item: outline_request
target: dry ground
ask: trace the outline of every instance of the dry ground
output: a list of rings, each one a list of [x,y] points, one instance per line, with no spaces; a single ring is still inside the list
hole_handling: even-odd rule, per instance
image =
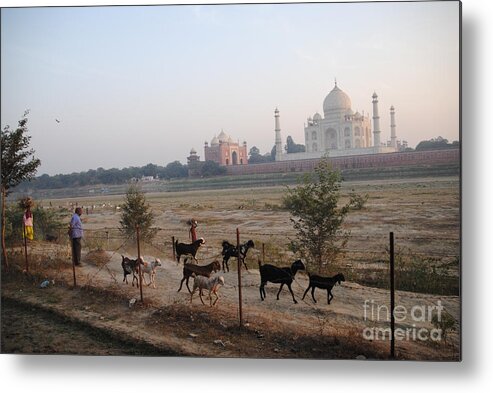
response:
[[[281,294],[280,300],[276,301],[277,286],[267,285],[267,299],[261,303],[258,290],[259,276],[255,261],[261,253],[253,253],[249,271],[243,273],[243,312],[247,330],[240,335],[236,333],[238,311],[237,272],[224,273],[226,285],[220,292],[221,299],[215,309],[203,306],[197,297],[191,306],[187,289],[177,292],[183,269],[171,259],[171,250],[153,246],[142,247],[145,258],[160,257],[163,265],[158,268],[157,288],[144,287],[145,308],[138,302],[134,309],[128,307],[128,300],[140,297],[138,289],[122,283],[120,252],[135,255],[135,250],[126,246],[116,251],[119,241],[111,238],[107,254],[109,261],[106,265],[94,252],[86,256],[85,265],[77,270],[78,284],[87,289],[78,296],[65,296],[72,279],[67,245],[32,244],[31,252],[40,256],[38,262],[33,255],[33,271],[39,281],[44,277],[56,280],[54,286],[43,290],[37,288],[38,281],[26,286],[22,279],[3,282],[2,296],[17,302],[58,308],[75,320],[95,321],[91,328],[104,328],[152,344],[160,353],[205,356],[351,358],[362,354],[369,358],[386,358],[388,343],[378,340],[366,340],[363,336],[365,328],[387,327],[384,306],[388,304],[389,291],[362,286],[350,281],[334,288],[334,301],[327,306],[325,293],[317,289],[318,304],[314,304],[309,296],[300,301],[308,282],[306,276],[299,273],[293,287],[298,304],[294,304],[286,288]],[[351,247],[372,250],[384,243],[390,230],[395,231],[407,248],[412,246],[415,252],[458,255],[459,237],[459,184],[456,178],[344,184],[344,190],[370,194],[367,208],[350,216],[346,224],[354,236]],[[234,240],[234,228],[239,227],[243,236],[254,238],[257,243],[283,241],[291,234],[288,213],[276,209],[282,196],[282,188],[190,192],[175,194],[156,194],[147,196],[164,234],[185,240],[188,234],[184,221],[193,216],[199,220],[199,235],[206,237],[210,249],[205,249],[200,259],[205,262],[214,256],[222,239]],[[396,326],[403,329],[433,329],[429,320],[418,320],[420,310],[441,303],[456,320],[460,319],[460,302],[458,296],[436,296],[398,291],[396,303],[407,310],[406,318]],[[459,356],[459,333],[453,331],[446,342],[422,341],[413,337],[397,342],[398,357],[408,359],[439,359],[456,360]],[[78,199],[79,204],[91,207],[90,215],[83,216],[86,229],[114,228],[118,226],[119,213],[115,208],[123,199],[115,197]],[[98,296],[86,295],[101,289],[105,302],[100,301]],[[51,201],[54,206],[65,206],[72,201]],[[12,339],[1,332],[4,344]],[[364,311],[365,303],[375,307]],[[418,314],[411,315],[414,306]],[[23,292],[17,289],[24,284]],[[381,243],[374,239],[383,238]]]

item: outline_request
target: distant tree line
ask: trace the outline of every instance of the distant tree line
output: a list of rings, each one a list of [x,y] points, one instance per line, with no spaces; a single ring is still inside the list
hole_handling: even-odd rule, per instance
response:
[[[419,142],[415,149],[416,151],[433,150],[445,149],[456,148],[460,147],[459,141],[454,141],[451,143],[448,142],[448,140],[439,136],[439,137]]]
[[[264,154],[261,154],[259,149],[255,146],[252,147],[249,152],[249,164],[265,163],[270,162],[274,162],[276,154],[276,146],[274,145],[271,150],[271,151]],[[286,140],[286,144],[284,147],[285,153],[289,154],[294,153],[305,152],[306,150],[305,146],[301,144],[296,144],[291,136],[288,136]]]
[[[18,191],[22,192],[28,189],[56,189],[72,187],[79,187],[103,184],[111,185],[122,184],[133,179],[140,179],[144,176],[150,176],[161,179],[171,179],[188,177],[188,166],[182,164],[178,161],[174,161],[164,166],[160,166],[150,163],[142,167],[131,167],[120,169],[115,168],[107,169],[99,168],[77,173],[65,174],[60,174],[52,176],[45,174],[37,177],[30,181],[25,181],[18,185]],[[444,149],[456,148],[460,146],[460,141],[454,141],[450,144],[448,140],[439,136],[439,137],[419,142],[415,149],[417,151]],[[276,148],[275,144],[269,153],[262,154],[256,146],[252,147],[249,152],[249,164],[266,163],[275,161]],[[201,169],[201,176],[205,177],[221,175],[226,173],[226,169],[211,161],[204,164]],[[288,135],[284,149],[287,154],[305,151],[305,146],[300,144],[296,144],[291,136]]]
[[[28,188],[41,189],[55,189],[71,187],[80,187],[92,185],[105,184],[111,185],[124,183],[134,179],[140,180],[144,176],[151,176],[155,178],[164,179],[181,178],[188,177],[188,170],[186,165],[182,165],[179,161],[175,161],[168,164],[164,167],[150,163],[142,167],[131,167],[120,169],[115,168],[107,169],[99,168],[95,170],[92,169],[88,171],[68,174],[60,174],[52,176],[44,174],[36,178],[30,182],[21,183],[18,188],[20,192]]]
[[[248,164],[254,164],[270,162],[274,161],[275,155],[275,147],[274,145],[273,152],[274,150],[274,155],[272,155],[272,152],[264,153],[266,154],[261,154],[259,149],[255,146],[254,146],[250,149],[249,154]]]

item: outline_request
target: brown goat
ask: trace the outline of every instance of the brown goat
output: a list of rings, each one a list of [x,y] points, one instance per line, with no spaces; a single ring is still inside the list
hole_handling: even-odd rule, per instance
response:
[[[192,293],[189,287],[188,282],[189,284],[189,279],[192,275],[199,276],[210,277],[212,273],[220,270],[221,268],[220,262],[216,260],[211,263],[207,265],[202,266],[189,263],[184,263],[183,273],[183,277],[180,283],[180,286],[177,292],[181,291],[183,282],[186,280],[186,285],[189,292]]]

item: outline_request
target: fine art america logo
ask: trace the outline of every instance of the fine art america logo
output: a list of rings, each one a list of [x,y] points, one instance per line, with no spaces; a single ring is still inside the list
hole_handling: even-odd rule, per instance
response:
[[[422,325],[425,324],[434,324],[442,320],[442,313],[444,309],[439,299],[435,305],[415,305],[409,308],[402,305],[398,305],[394,307],[394,314],[395,322],[409,325],[406,327],[395,328],[394,335],[395,340],[420,341],[442,341],[442,329],[438,328],[429,328]],[[390,322],[390,311],[388,306],[384,305],[379,305],[373,300],[364,300],[363,309],[364,321],[368,323],[377,323]],[[390,340],[391,334],[390,326],[382,327],[375,326],[364,328],[362,333],[364,338],[368,340]]]

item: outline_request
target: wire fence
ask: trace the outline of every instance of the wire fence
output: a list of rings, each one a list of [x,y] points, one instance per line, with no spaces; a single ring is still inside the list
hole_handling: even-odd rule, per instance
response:
[[[400,235],[396,234],[395,245],[397,284],[403,290],[450,295],[455,295],[459,293],[460,238],[448,238],[443,236],[429,237],[421,235]],[[388,289],[387,271],[388,273],[389,249],[387,236],[374,235],[350,234],[346,246],[335,261],[324,261],[320,266],[308,262],[308,268],[312,271],[331,273],[343,272],[349,280],[365,285]],[[259,261],[280,266],[289,266],[298,255],[292,251],[290,237],[264,231],[241,232],[242,241],[253,240],[255,247],[249,251],[245,260],[247,267],[256,269]],[[112,256],[117,252],[136,257],[137,250],[135,240],[127,237],[117,228],[99,228],[85,230],[85,247],[89,250],[104,250]],[[175,236],[170,229],[156,227],[152,230],[155,234],[152,240],[141,240],[142,255],[167,260],[174,260],[174,240],[189,243],[188,234],[184,231]],[[215,260],[222,261],[222,239],[235,244],[234,234],[211,230],[197,253],[198,264],[206,264]],[[237,265],[233,262],[230,267],[235,270]]]
[[[312,263],[307,263],[307,270],[315,271],[319,269],[332,276],[337,273],[343,274],[346,281],[390,290],[390,259],[395,261],[395,288],[399,290],[446,295],[459,295],[460,281],[460,237],[409,235],[395,236],[395,247],[389,247],[388,236],[379,235],[349,234],[347,246],[336,261],[330,261],[320,267]],[[174,242],[178,239],[189,244],[188,234],[184,231],[177,233],[165,228],[153,227],[154,236],[152,240],[144,240],[137,242],[134,235],[126,235],[118,228],[102,227],[85,229],[83,246],[86,252],[86,260],[93,251],[92,259],[99,252],[104,254],[104,259],[98,263],[84,276],[83,285],[102,287],[113,290],[130,291],[121,281],[121,268],[115,263],[120,254],[133,258],[140,254],[146,260],[155,258],[174,263],[168,266],[176,266],[177,287],[182,266],[176,264]],[[247,254],[246,263],[249,269],[258,268],[258,263],[273,263],[278,266],[289,266],[297,256],[290,248],[290,237],[285,234],[273,233],[266,231],[246,231],[241,233],[241,244],[251,239],[256,246]],[[234,244],[240,243],[231,232],[209,231],[204,244],[199,249],[197,256],[199,264],[203,265],[214,260],[222,261],[222,240],[227,240]],[[326,309],[304,297],[308,291],[298,275],[293,278],[293,288],[296,293],[296,300],[311,310],[311,315],[319,319],[322,329],[328,318]],[[233,276],[228,276],[227,286],[233,289],[235,294],[240,297],[237,304],[240,323],[242,327],[242,302],[240,293],[242,288],[258,287],[260,282],[253,281],[252,277],[242,282],[241,277],[246,274],[239,271],[237,282]],[[156,292],[143,291],[143,283],[148,284],[139,272],[139,287],[142,301],[147,296],[155,296]],[[62,236],[62,231],[54,246],[65,247],[70,254],[70,246],[68,236]],[[234,260],[229,267],[235,272],[240,264]],[[26,269],[28,265],[28,248],[25,247]],[[76,284],[76,272],[74,268],[74,287]],[[170,289],[175,294],[176,288]],[[132,291],[132,297],[137,295]]]

